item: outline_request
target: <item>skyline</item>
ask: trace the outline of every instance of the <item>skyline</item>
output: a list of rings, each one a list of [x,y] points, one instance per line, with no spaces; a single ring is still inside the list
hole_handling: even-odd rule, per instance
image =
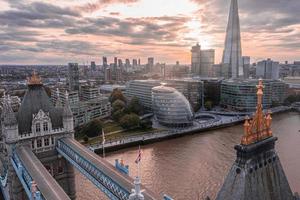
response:
[[[216,64],[221,61],[227,24],[230,1],[216,0],[183,0],[175,2],[171,0],[165,0],[161,3],[145,0],[95,0],[85,1],[81,0],[49,1],[40,2],[32,0],[24,1],[14,0],[8,1],[0,1],[0,64],[64,64],[68,62],[76,62],[80,64],[94,60],[98,65],[104,56],[110,57],[108,62],[112,62],[112,57],[131,58],[141,58],[142,63],[146,62],[147,57],[154,57],[156,61],[172,64],[178,61],[185,64],[190,64],[190,50],[192,46],[199,42],[203,48],[216,48]],[[243,55],[252,57],[252,62],[269,58],[282,62],[286,60],[291,61],[300,60],[300,20],[297,16],[297,9],[300,5],[299,1],[295,0],[283,1],[266,0],[259,2],[239,0],[239,8]]]

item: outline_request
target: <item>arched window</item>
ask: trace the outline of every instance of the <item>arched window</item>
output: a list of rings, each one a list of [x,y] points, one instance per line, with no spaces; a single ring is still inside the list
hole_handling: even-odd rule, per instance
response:
[[[40,132],[41,131],[41,127],[40,123],[36,123],[36,132]]]
[[[43,131],[48,131],[48,122],[43,122]]]

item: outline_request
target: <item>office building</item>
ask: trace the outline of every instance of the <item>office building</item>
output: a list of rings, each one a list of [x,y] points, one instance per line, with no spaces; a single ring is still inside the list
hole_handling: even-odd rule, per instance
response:
[[[81,87],[81,95],[80,93],[81,99],[82,101],[86,101],[95,99],[100,97],[100,95],[99,88],[97,87],[86,85]]]
[[[105,82],[109,82],[112,81],[112,72],[111,67],[107,67],[105,70],[104,74],[104,78]]]
[[[102,119],[110,116],[111,112],[111,105],[109,101],[108,97],[104,97],[99,93],[99,89],[94,87],[88,86],[83,86],[81,89],[81,99],[79,99],[78,91],[73,91],[68,94],[68,103],[70,107],[73,114],[74,126],[77,127],[85,124],[96,118]],[[66,90],[63,88],[52,88],[51,97],[53,105],[57,107],[64,106],[66,103]]]
[[[194,74],[198,74],[196,75],[200,74],[201,64],[201,48],[199,44],[197,43],[196,45],[192,47],[191,54],[191,72]]]
[[[279,79],[279,62],[275,62],[270,59],[266,59],[268,60],[261,61],[257,63],[256,72],[256,76],[257,78],[270,79]]]
[[[95,61],[92,61],[91,64],[91,69],[92,71],[96,71],[96,65]]]
[[[74,126],[77,127],[85,124],[89,122],[94,119],[101,119],[105,118],[110,117],[111,113],[111,105],[108,97],[100,97],[98,98],[93,99],[86,101],[81,101],[75,104],[70,105],[73,114],[74,120]]]
[[[68,66],[68,80],[69,90],[72,91],[78,91],[79,89],[79,70],[78,63],[69,63]]]
[[[132,62],[133,69],[134,68],[136,68],[138,66],[137,59],[133,59]]]
[[[192,47],[191,54],[191,72],[195,75],[206,77],[212,76],[213,70],[212,68],[214,64],[215,56],[215,50],[211,49],[205,50],[201,50],[201,46],[197,43],[196,45]]]
[[[225,44],[222,61],[222,76],[225,78],[238,78],[243,76],[243,70],[242,51],[241,44],[240,25],[239,21],[238,4],[237,0],[231,0],[231,4],[230,8],[227,28],[226,35]]]
[[[248,56],[244,56],[242,57],[243,63],[243,74],[244,72],[243,77],[244,79],[248,79],[250,75],[250,57]]]
[[[102,68],[103,67],[102,69],[105,70],[105,69],[108,65],[107,57],[102,56],[104,57],[102,58],[103,64]]]
[[[125,61],[125,68],[127,72],[130,68],[130,61],[131,60],[127,59]]]
[[[162,86],[152,87],[152,103],[153,111],[155,118],[160,124],[171,127],[184,127],[189,126],[193,124],[193,112],[191,107],[188,101],[183,94],[182,94],[175,89],[170,87]]]
[[[148,72],[152,72],[154,69],[154,58],[153,57],[149,57],[148,60],[148,62],[146,66],[146,71]]]
[[[160,81],[158,80],[132,80],[134,81],[129,81],[126,86],[126,97],[130,98],[129,99],[133,97],[137,97],[139,100],[141,104],[145,109],[145,110],[150,111],[152,110],[152,98],[151,96],[152,88],[157,86],[161,85]]]
[[[226,80],[222,81],[221,86],[221,101],[220,103],[222,106],[231,110],[244,111],[252,111],[256,109],[256,86],[259,80],[254,79],[242,80],[232,79],[230,80]],[[283,103],[287,95],[287,86],[284,82],[276,80],[264,80],[265,89],[264,87],[263,107],[264,109],[280,105]]]
[[[113,69],[112,67],[113,71],[113,74],[115,72],[118,66],[118,58],[116,57],[114,57]]]
[[[202,104],[203,92],[204,87],[203,82],[199,80],[189,79],[185,78],[187,79],[173,79],[165,80],[166,86],[174,88],[185,96],[186,99],[188,100],[194,111],[196,111],[200,108]]]

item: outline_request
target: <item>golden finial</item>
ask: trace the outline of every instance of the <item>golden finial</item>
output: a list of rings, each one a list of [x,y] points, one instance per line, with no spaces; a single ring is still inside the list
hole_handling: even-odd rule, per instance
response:
[[[42,82],[40,76],[34,71],[31,77],[29,77],[27,81],[28,83],[28,85],[42,85]]]
[[[246,117],[244,125],[244,136],[242,137],[241,144],[246,145],[252,144],[272,136],[271,125],[272,120],[271,113],[269,110],[266,115],[265,114],[264,116],[262,103],[263,99],[263,89],[264,87],[263,82],[260,78],[257,87],[257,109],[254,115],[252,120],[249,119],[249,117]]]

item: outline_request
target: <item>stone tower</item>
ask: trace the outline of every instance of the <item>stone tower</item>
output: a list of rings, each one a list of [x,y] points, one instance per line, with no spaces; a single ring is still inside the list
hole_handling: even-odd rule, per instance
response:
[[[50,101],[50,99],[45,91],[40,77],[35,72],[27,81],[28,89],[24,97],[18,112],[15,114],[11,108],[9,97],[5,97],[2,115],[1,116],[1,139],[2,137],[0,155],[3,169],[8,169],[8,178],[9,198],[15,200],[19,200],[26,199],[26,195],[12,166],[10,160],[14,146],[25,146],[30,147],[32,151],[48,171],[57,181],[69,196],[72,200],[76,198],[74,172],[72,165],[59,155],[56,149],[56,141],[63,137],[73,137],[74,133],[73,120],[73,116],[68,103],[63,107],[58,103],[55,107]]]
[[[262,107],[263,85],[261,79],[258,84],[257,99],[257,110],[253,118],[253,119],[246,118],[244,125],[244,136],[242,137],[241,144],[235,146],[235,150],[237,151],[237,156],[228,175],[227,176],[222,187],[217,196],[217,200],[231,200],[235,199],[242,200],[292,200],[296,199],[293,195],[277,154],[275,150],[275,143],[277,139],[276,137],[272,136],[271,125],[272,118],[270,112],[264,115]]]
[[[226,78],[237,78],[243,76],[243,67],[242,54],[241,43],[240,26],[238,8],[238,4],[237,0],[231,0],[231,4],[229,14],[228,24],[227,27],[225,43],[223,54],[222,63],[222,75]]]

